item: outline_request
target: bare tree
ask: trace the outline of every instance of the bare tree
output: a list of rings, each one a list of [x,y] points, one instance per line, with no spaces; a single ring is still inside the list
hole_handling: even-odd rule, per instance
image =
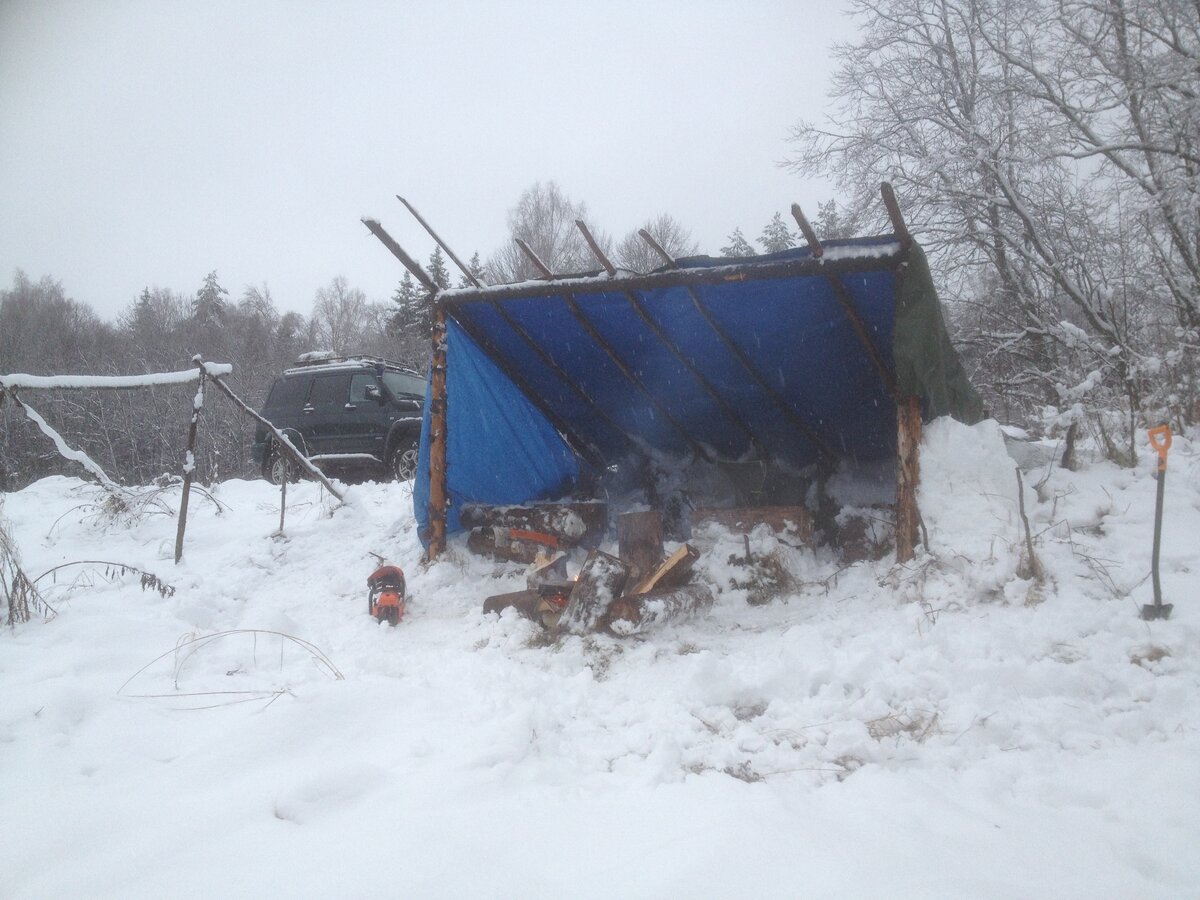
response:
[[[543,262],[556,274],[569,274],[595,270],[599,265],[575,224],[576,219],[587,221],[586,204],[572,202],[553,181],[536,183],[524,192],[517,204],[508,213],[510,238],[524,240]],[[494,283],[514,282],[536,278],[540,275],[511,240],[488,260],[487,267],[488,279]],[[610,253],[611,239],[604,233],[592,228],[592,233],[605,253]]]
[[[665,262],[638,234],[639,230],[646,230],[670,256],[676,259],[696,254],[699,247],[689,230],[670,214],[662,213],[648,220],[640,228],[630,231],[616,246],[614,260],[618,266],[637,272],[649,272],[662,266]]]

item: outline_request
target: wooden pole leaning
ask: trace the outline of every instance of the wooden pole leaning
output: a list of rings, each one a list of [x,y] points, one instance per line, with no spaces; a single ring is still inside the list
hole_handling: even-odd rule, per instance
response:
[[[427,562],[433,562],[446,550],[449,500],[447,478],[448,469],[447,452],[448,397],[447,384],[447,321],[445,305],[435,297],[432,342],[431,392],[429,454],[429,537],[426,554]]]
[[[203,408],[206,374],[203,362],[198,355],[194,359],[200,371],[197,391],[193,400],[193,410],[189,426],[183,469],[183,482],[174,552],[174,561],[177,565],[182,559],[190,496],[190,491],[195,469],[195,449],[200,413]]]
[[[250,417],[268,429],[280,449],[299,469],[318,481],[335,497],[340,501],[346,500],[344,494],[334,486],[322,472],[302,454],[295,447],[287,437],[269,421],[252,409],[226,385],[220,376],[207,372],[207,379],[239,408]]]

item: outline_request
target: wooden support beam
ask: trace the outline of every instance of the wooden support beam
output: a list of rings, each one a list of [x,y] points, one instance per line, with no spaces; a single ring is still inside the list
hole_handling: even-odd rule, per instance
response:
[[[868,272],[890,271],[907,260],[907,252],[898,251],[884,255],[848,255],[831,258],[792,258],[689,268],[679,268],[621,277],[615,280],[615,289],[640,291],[692,286],[717,285],[732,282],[763,281],[823,275],[830,271],[846,275]],[[559,295],[564,289],[578,293],[599,292],[611,289],[604,281],[594,276],[563,277],[537,284],[520,283],[485,287],[457,289],[447,294],[446,302],[453,307],[465,304],[519,298],[523,299]]]
[[[835,297],[841,306],[869,359],[879,375],[888,394],[894,401],[898,399],[898,392],[894,373],[886,365],[881,354],[858,311],[850,292],[837,274],[831,274],[826,277]]]
[[[797,203],[792,203],[791,208],[792,214],[798,225],[810,250],[812,258],[816,259],[822,257],[824,250],[811,224]]]
[[[903,564],[913,558],[919,535],[920,516],[916,496],[920,480],[919,450],[922,432],[922,418],[920,398],[913,396],[905,396],[897,404],[897,449],[895,525],[896,531],[896,561]]]
[[[403,197],[397,194],[397,199],[404,205],[417,221],[450,258],[460,270],[465,278],[475,287],[484,287],[478,279],[434,230],[419,213],[412,204]]]
[[[435,299],[432,346],[429,460],[429,537],[426,556],[431,563],[446,550],[449,497],[447,483],[447,434],[448,412],[447,369],[447,319],[445,305]]]
[[[677,268],[677,262],[646,229],[639,229],[638,234],[651,249],[660,256],[664,264],[672,268]]]
[[[174,563],[178,565],[182,558],[191,488],[195,466],[195,448],[200,414],[204,400],[205,374],[203,362],[197,359],[197,364],[200,371],[197,391],[193,400],[193,412],[190,420],[183,469],[184,473],[174,552]]]
[[[378,221],[364,217],[361,221],[432,295],[436,295],[440,290],[421,266],[415,262],[383,228]]]
[[[616,350],[597,330],[588,319],[571,293],[564,293],[563,297],[571,313],[601,350],[605,353],[631,385],[640,392],[663,417],[698,457],[709,462],[714,462],[713,456],[690,435],[650,390],[628,364],[622,360]]]
[[[598,448],[584,437],[571,425],[559,416],[523,377],[486,332],[474,322],[464,317],[453,320],[465,330],[533,405],[539,410],[559,433],[575,453],[597,469],[603,469],[607,463]]]
[[[615,276],[617,273],[616,269],[604,253],[586,225],[582,219],[576,219],[575,224],[582,234],[591,251],[608,274],[610,276]]]
[[[667,349],[697,380],[703,389],[731,422],[746,435],[750,442],[761,458],[767,458],[772,455],[758,438],[749,424],[732,406],[721,397],[716,388],[697,366],[682,353],[666,333],[650,315],[636,293],[632,292],[623,292],[627,300],[644,325],[652,332]]]
[[[544,364],[593,412],[620,435],[630,450],[638,456],[645,457],[645,449],[619,424],[585,391],[566,373],[550,355],[528,332],[498,301],[492,301],[491,306],[505,322],[525,343]]]
[[[895,234],[900,244],[902,252],[907,252],[912,245],[913,241],[902,214],[893,188],[890,183],[884,182],[880,186],[882,198]]]
[[[555,277],[553,273],[526,242],[519,238],[515,238],[515,243],[530,262],[539,272],[543,278],[552,279]]]
[[[785,417],[818,452],[827,463],[836,461],[836,455],[832,449],[795,411],[791,406],[765,379],[748,356],[703,305],[694,287],[685,286],[694,307],[715,334],[738,361],[745,371]],[[644,228],[637,233],[663,260],[669,267],[678,268],[678,263]]]

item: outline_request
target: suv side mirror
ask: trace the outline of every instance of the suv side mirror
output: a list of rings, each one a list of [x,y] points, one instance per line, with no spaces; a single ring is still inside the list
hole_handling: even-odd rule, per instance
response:
[[[384,398],[381,390],[378,385],[367,385],[364,390],[366,398],[374,401],[378,403],[384,403]]]

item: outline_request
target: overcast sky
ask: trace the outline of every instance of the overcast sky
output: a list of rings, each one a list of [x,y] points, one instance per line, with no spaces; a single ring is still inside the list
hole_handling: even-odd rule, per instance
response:
[[[9,286],[13,270],[61,279],[68,294],[112,318],[150,284],[192,294],[211,269],[236,300],[246,285],[267,282],[279,307],[309,313],[315,290],[340,273],[374,300],[386,300],[401,276],[400,266],[358,221],[365,215],[378,218],[409,252],[424,260],[433,246],[393,196],[406,195],[464,258],[477,250],[486,258],[506,237],[506,212],[533,181],[555,179],[570,198],[587,202],[592,224],[618,237],[660,212],[670,212],[689,227],[705,252],[716,252],[736,224],[752,239],[773,214],[797,200],[812,211],[832,189],[778,168],[791,124],[822,112],[832,42],[852,36],[837,2],[517,2],[458,4],[447,2],[80,2],[0,0],[0,285]]]

